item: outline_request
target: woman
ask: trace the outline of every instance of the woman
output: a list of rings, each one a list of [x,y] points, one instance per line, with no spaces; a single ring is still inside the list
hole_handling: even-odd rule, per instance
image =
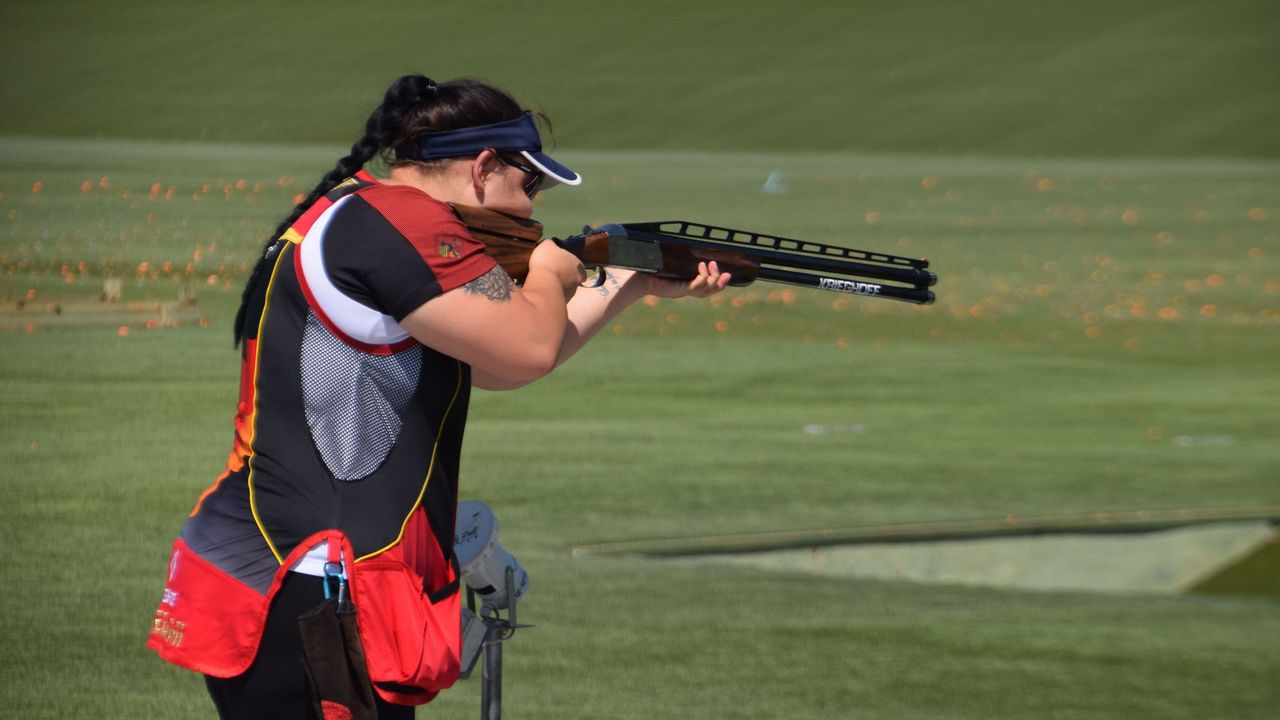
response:
[[[578,185],[582,178],[542,152],[535,119],[503,91],[470,79],[437,84],[422,75],[395,80],[366,124],[366,132],[277,230],[247,284],[234,330],[243,355],[234,445],[226,470],[201,497],[175,544],[166,587],[148,644],[167,660],[204,674],[218,712],[225,718],[299,718],[342,713],[307,678],[331,657],[303,644],[300,617],[316,617],[332,591],[355,600],[361,645],[379,717],[406,717],[457,678],[458,580],[452,549],[460,448],[470,388],[511,389],[535,381],[569,358],[615,315],[644,294],[707,296],[724,288],[730,278],[712,264],[686,285],[612,269],[606,287],[582,289],[582,263],[553,243],[543,242],[531,254],[527,279],[518,287],[470,235],[446,203],[473,205],[528,218],[535,194],[555,184]],[[361,169],[380,155],[390,170],[380,181]]]

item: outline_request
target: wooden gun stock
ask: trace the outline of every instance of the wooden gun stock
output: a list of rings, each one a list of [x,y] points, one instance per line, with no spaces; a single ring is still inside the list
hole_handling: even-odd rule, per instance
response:
[[[757,279],[922,304],[934,302],[934,294],[927,288],[936,282],[936,275],[926,271],[927,261],[824,245],[680,221],[675,222],[603,225],[555,242],[581,259],[587,268],[622,267],[674,280],[690,280],[698,275],[698,263],[714,261],[731,276],[732,286],[748,285]],[[529,255],[544,236],[540,222],[483,208],[454,204],[452,209],[491,256],[519,283],[527,277]],[[907,284],[886,284],[880,280]]]
[[[452,208],[474,237],[485,245],[486,253],[496,261],[516,281],[523,282],[528,273],[528,261],[533,249],[543,238],[543,225],[531,218],[523,218],[483,208],[454,204]]]

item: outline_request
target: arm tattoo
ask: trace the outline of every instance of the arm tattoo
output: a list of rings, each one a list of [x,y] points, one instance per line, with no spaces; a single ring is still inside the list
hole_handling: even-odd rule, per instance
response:
[[[512,280],[502,267],[497,266],[471,282],[466,283],[463,287],[469,295],[480,295],[491,301],[506,301],[510,299],[513,285]]]
[[[611,293],[609,286],[611,285],[615,291],[621,287],[616,275],[602,267],[599,271],[605,274],[605,278],[596,289],[597,293],[603,297],[608,297]]]

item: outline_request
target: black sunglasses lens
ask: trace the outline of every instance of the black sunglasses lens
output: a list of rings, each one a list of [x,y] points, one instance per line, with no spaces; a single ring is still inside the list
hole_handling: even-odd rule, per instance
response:
[[[532,198],[538,193],[542,186],[544,177],[542,172],[536,168],[523,163],[500,153],[496,153],[500,162],[523,172],[530,176],[522,186],[525,193],[528,197]]]
[[[541,172],[534,171],[531,175],[529,180],[524,184],[523,188],[525,193],[528,197],[532,198],[540,191],[543,181],[543,176]]]

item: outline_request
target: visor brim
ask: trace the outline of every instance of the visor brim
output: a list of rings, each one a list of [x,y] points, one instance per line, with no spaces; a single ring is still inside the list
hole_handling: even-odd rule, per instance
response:
[[[559,184],[570,186],[579,186],[582,182],[582,177],[577,173],[556,161],[546,154],[540,151],[522,150],[519,153],[544,174],[542,189],[546,189]]]

